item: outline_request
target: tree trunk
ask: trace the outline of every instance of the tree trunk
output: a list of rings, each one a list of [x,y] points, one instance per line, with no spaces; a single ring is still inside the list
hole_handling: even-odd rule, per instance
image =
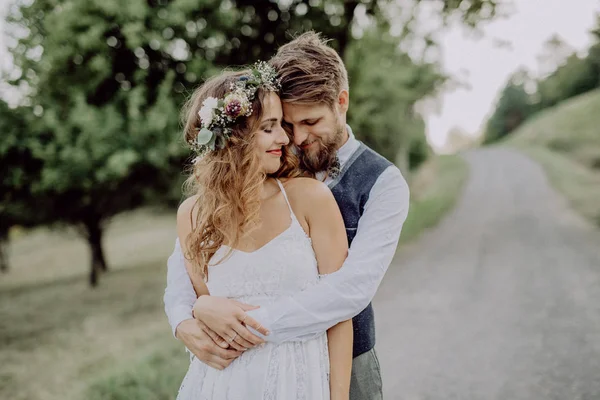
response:
[[[4,236],[0,237],[0,273],[8,273],[9,269],[9,267],[6,252],[7,247],[8,243],[8,238]]]
[[[91,220],[86,222],[85,225],[87,232],[87,237],[91,252],[90,277],[90,285],[93,287],[97,286],[99,277],[99,273],[109,271],[106,263],[102,246],[102,236],[103,232],[99,220]]]
[[[360,3],[360,1],[344,1],[344,14],[348,19],[346,27],[338,36],[337,38],[339,46],[338,54],[340,55],[340,58],[344,59],[345,51],[348,45],[351,35],[351,29],[354,18],[354,14],[355,10]]]

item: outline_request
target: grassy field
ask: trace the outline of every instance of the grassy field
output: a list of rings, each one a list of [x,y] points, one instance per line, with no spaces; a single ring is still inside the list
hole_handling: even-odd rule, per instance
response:
[[[0,339],[2,346],[0,357],[0,398],[15,400],[163,400],[174,399],[188,364],[188,358],[181,345],[172,337],[162,307],[162,296],[165,283],[166,259],[172,250],[175,236],[174,215],[152,213],[143,210],[117,217],[106,234],[105,245],[111,271],[102,277],[99,288],[90,289],[87,284],[88,254],[86,244],[69,231],[54,232],[43,229],[22,233],[11,242],[9,259],[12,269],[8,274],[0,275]],[[403,243],[415,238],[422,230],[434,225],[452,205],[466,176],[466,165],[457,157],[444,156],[428,162],[412,179],[411,186],[413,201],[402,239]]]
[[[555,188],[568,198],[573,208],[589,220],[600,225],[600,115],[600,91],[593,91],[564,102],[535,116],[509,136],[506,144],[519,148],[542,165]]]
[[[452,209],[460,195],[468,176],[468,167],[463,159],[455,155],[446,155],[433,158],[424,164],[412,178],[410,185],[411,191],[411,202],[409,215],[404,225],[401,237],[401,244],[412,241],[423,231],[436,225],[447,212]]]
[[[101,285],[96,289],[89,289],[87,282],[88,255],[86,245],[71,232],[52,232],[41,229],[14,239],[11,244],[9,261],[13,270],[0,276],[0,338],[2,345],[0,356],[0,398],[19,400],[89,399],[85,393],[90,385],[124,366],[137,363],[143,355],[177,350],[181,357],[172,357],[184,372],[187,363],[182,349],[172,337],[162,310],[162,297],[165,279],[165,260],[172,248],[175,236],[174,215],[158,215],[140,211],[117,218],[106,234],[105,247],[112,271],[101,278]],[[165,368],[161,372],[172,370],[176,374],[175,368]]]

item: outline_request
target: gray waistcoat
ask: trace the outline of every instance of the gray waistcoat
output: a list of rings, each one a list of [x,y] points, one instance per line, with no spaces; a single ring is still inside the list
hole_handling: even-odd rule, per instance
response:
[[[389,161],[362,143],[344,166],[340,174],[329,186],[337,202],[344,220],[349,245],[351,245],[356,233],[358,222],[362,215],[371,190],[376,181],[383,171],[392,165]],[[356,357],[372,349],[375,344],[375,329],[373,307],[370,303],[363,311],[353,318],[354,341],[353,346],[353,357]],[[370,268],[371,266],[365,265],[360,268]],[[375,241],[379,239],[374,237],[369,239]]]

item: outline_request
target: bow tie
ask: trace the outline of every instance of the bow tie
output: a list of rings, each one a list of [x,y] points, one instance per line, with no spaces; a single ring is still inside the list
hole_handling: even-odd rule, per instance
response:
[[[336,155],[334,159],[327,169],[327,176],[331,178],[332,179],[336,179],[339,175],[341,171],[341,164],[339,159],[337,155]]]

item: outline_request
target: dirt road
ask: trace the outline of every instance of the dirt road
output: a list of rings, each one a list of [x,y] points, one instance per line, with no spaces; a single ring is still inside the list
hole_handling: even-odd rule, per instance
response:
[[[540,167],[521,154],[507,149],[494,148],[478,150],[464,155],[471,168],[469,181],[456,208],[438,227],[422,236],[418,241],[397,255],[374,301],[378,336],[377,348],[383,372],[385,399],[428,400],[580,400],[600,399],[600,233],[569,210],[566,201],[551,189]]]

